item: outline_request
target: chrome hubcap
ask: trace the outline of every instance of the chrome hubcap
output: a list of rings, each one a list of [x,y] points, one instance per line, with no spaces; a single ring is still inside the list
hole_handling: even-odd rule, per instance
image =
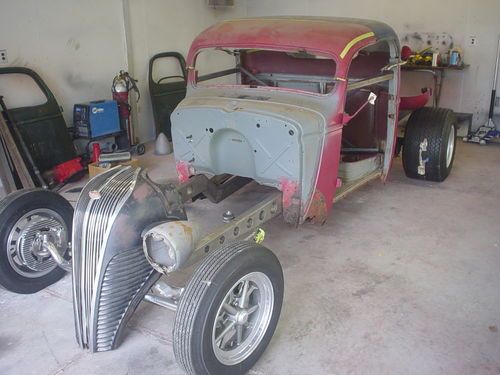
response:
[[[452,160],[455,143],[455,126],[453,125],[452,124],[450,132],[447,146],[446,159],[446,167],[448,168],[450,165]]]
[[[274,290],[270,279],[263,272],[253,272],[246,275],[233,285],[224,298],[218,310],[212,333],[212,344],[215,355],[220,362],[226,365],[235,365],[246,359],[257,348],[265,334],[271,320],[274,302]]]
[[[54,243],[58,250],[62,255],[67,249],[67,228],[61,216],[52,210],[46,209],[37,209],[28,212],[19,219],[14,225],[9,233],[7,245],[7,256],[10,266],[19,274],[25,277],[32,278],[37,278],[48,274],[58,266],[48,251],[44,248],[43,243],[44,238]]]

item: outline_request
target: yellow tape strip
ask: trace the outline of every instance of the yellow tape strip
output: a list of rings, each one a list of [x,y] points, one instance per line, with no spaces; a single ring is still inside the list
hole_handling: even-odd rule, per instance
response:
[[[352,47],[359,42],[365,39],[375,36],[376,35],[372,32],[368,32],[368,33],[363,34],[351,40],[344,48],[340,55],[341,58],[343,59],[347,54]]]

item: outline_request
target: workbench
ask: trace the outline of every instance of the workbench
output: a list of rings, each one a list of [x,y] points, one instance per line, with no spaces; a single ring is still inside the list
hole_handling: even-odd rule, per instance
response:
[[[462,71],[468,68],[470,65],[464,64],[457,66],[438,66],[416,65],[405,64],[400,68],[404,71],[419,72],[428,73],[433,76],[434,84],[433,106],[438,108],[440,99],[442,86],[444,81],[446,71]]]

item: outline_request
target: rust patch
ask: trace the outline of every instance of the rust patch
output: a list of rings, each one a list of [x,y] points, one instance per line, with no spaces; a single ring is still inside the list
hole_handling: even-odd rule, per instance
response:
[[[185,235],[191,237],[192,239],[192,227],[191,227],[187,225],[181,221],[177,223],[183,230]]]
[[[281,178],[279,188],[283,193],[282,199],[283,205],[284,210],[292,205],[292,197],[294,196],[298,189],[298,183],[295,181],[291,181],[286,178]]]
[[[327,218],[328,213],[326,205],[326,201],[324,195],[319,190],[315,190],[310,207],[306,215],[308,219],[311,219],[313,223],[324,224]]]
[[[189,170],[189,166],[187,162],[180,160],[182,161],[176,161],[176,169],[178,176],[179,182],[182,183],[187,182],[185,181],[189,180],[190,175]]]
[[[300,191],[298,182],[289,180],[283,177],[280,180],[279,188],[282,192],[283,217],[284,221],[290,224],[297,225],[299,224],[301,203],[300,196]]]

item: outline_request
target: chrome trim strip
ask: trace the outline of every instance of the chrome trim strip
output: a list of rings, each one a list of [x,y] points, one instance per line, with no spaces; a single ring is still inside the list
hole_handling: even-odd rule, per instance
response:
[[[140,169],[135,170],[128,167],[110,170],[101,177],[97,176],[88,183],[82,191],[76,207],[73,228],[73,283],[75,322],[77,340],[82,347],[97,350],[97,344],[98,340],[95,336],[93,324],[96,318],[96,307],[98,303],[99,282],[102,275],[103,259],[108,241],[111,228],[120,210],[132,193]],[[99,199],[91,199],[89,193],[95,189],[98,193]]]

